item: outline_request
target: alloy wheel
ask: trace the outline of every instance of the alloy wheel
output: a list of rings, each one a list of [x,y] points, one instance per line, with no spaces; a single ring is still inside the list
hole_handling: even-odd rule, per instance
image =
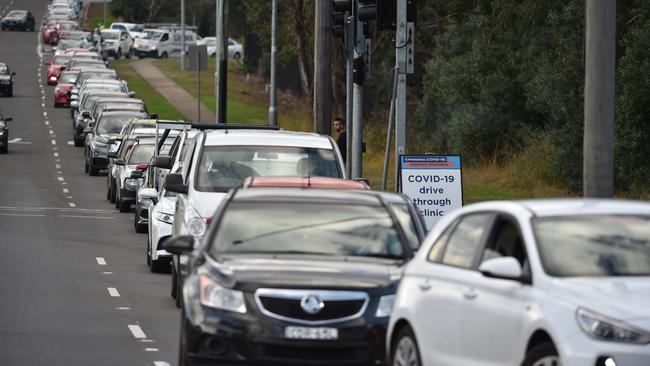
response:
[[[561,366],[558,356],[553,355],[551,356],[545,356],[534,362],[532,366]]]
[[[393,366],[419,366],[419,360],[417,348],[413,339],[409,336],[405,336],[400,339],[395,350],[395,354],[393,362]]]

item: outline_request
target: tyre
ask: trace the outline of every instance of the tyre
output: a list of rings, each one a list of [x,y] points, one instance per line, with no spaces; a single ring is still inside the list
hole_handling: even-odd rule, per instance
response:
[[[133,56],[133,49],[129,49],[129,50],[125,56],[127,59],[131,59]]]
[[[99,173],[99,168],[95,167],[94,163],[93,162],[91,158],[90,161],[88,165],[88,172],[90,176],[97,176]]]
[[[114,182],[111,186],[109,194],[109,202],[114,204],[116,200],[116,190]]]
[[[55,101],[54,106],[56,108],[61,108],[61,104],[60,103],[56,103]]]
[[[161,58],[166,59],[168,58],[168,54],[166,51],[162,53]]]
[[[85,173],[88,173],[89,171],[89,164],[87,159],[85,159],[84,169]]]
[[[134,215],[134,226],[136,233],[147,233],[148,231],[148,225],[146,224],[142,224],[138,222],[139,214],[137,209],[136,208]]]
[[[172,272],[171,281],[171,296],[173,299],[177,299],[178,295],[176,283],[177,281],[176,277],[177,277],[175,269],[175,268],[172,261],[171,272]]]
[[[74,146],[79,147],[85,146],[84,145],[84,139],[79,138],[75,136],[74,137]]]
[[[8,152],[8,141],[4,141],[4,143],[2,147],[0,147],[0,154],[7,154]]]
[[[558,353],[554,345],[551,342],[538,345],[533,348],[527,353],[525,358],[523,362],[522,361],[522,366],[561,366],[561,364]]]
[[[127,213],[130,212],[131,208],[131,203],[127,201],[124,201],[120,199],[118,202],[118,206],[119,212],[123,213]]]
[[[412,330],[409,326],[404,326],[398,333],[393,344],[391,353],[392,357],[392,361],[391,362],[392,366],[422,366],[420,355],[415,336]]]
[[[146,256],[146,260],[147,266],[150,266],[151,264],[151,257],[150,253],[151,249],[151,239],[149,235],[148,234],[147,245]]]
[[[241,54],[238,52],[236,52],[233,56],[234,60],[240,60],[241,58]]]
[[[164,259],[161,259],[151,260],[151,266],[150,268],[152,273],[169,273],[169,267],[170,267],[168,259],[162,258]]]
[[[177,308],[182,308],[183,304],[182,285],[182,280],[177,274],[175,283],[176,289],[176,294],[175,303]]]
[[[185,312],[181,310],[181,324],[179,348],[179,359],[178,366],[191,366],[191,363],[188,354],[187,339],[186,335],[187,331],[187,322]]]
[[[120,47],[117,52],[116,60],[117,59],[119,60],[122,56],[122,52]]]

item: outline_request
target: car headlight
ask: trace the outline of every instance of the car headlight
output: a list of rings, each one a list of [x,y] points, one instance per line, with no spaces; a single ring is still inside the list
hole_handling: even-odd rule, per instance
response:
[[[155,218],[160,221],[171,225],[174,221],[174,216],[175,215],[166,213],[160,212],[158,212]]]
[[[2,129],[6,128],[6,125],[4,121],[0,121],[0,129]]]
[[[96,140],[95,140],[91,142],[91,146],[93,149],[97,149],[102,150],[108,149],[108,144],[100,142]]]
[[[198,239],[202,237],[205,233],[207,226],[204,220],[195,209],[190,208],[186,212],[186,222],[188,233]]]
[[[381,297],[379,302],[375,316],[379,318],[390,317],[392,312],[395,299],[395,295],[386,295]]]
[[[576,312],[576,319],[581,330],[594,339],[605,341],[644,344],[650,343],[650,334],[643,330],[639,329],[634,326],[618,320],[613,319],[583,308],[579,308]]]
[[[243,293],[241,291],[233,290],[225,288],[204,274],[200,276],[200,303],[205,306],[228,311],[240,313],[246,313],[246,307]]]
[[[140,186],[140,178],[127,178],[125,181],[125,188],[131,191],[136,191]]]

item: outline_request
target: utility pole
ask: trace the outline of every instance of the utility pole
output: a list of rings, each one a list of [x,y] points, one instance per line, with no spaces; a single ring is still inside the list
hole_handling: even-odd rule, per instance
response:
[[[271,67],[270,84],[271,82],[269,113],[269,126],[278,126],[277,105],[277,0],[272,0],[272,18],[271,41]]]
[[[216,23],[217,53],[217,64],[215,73],[216,91],[216,109],[217,123],[227,123],[226,103],[227,99],[227,39],[226,24],[227,0],[217,0]]]
[[[351,165],[352,155],[353,127],[353,65],[354,47],[355,41],[354,36],[356,24],[354,18],[350,17],[350,13],[346,12],[345,15],[345,34],[346,56],[346,123],[347,127],[346,150],[346,172],[348,177],[352,177],[352,163]]]
[[[186,66],[185,64],[186,60],[186,44],[185,37],[186,27],[185,4],[185,0],[181,0],[181,15],[180,13],[181,21],[181,56],[180,60],[181,70],[186,71]]]
[[[586,16],[586,51],[584,119],[585,117],[583,176],[583,186],[584,197],[612,197],[614,190],[613,166],[614,122],[615,70],[615,45],[616,22],[616,0],[587,0],[585,12]]]
[[[399,179],[398,174],[399,156],[406,153],[406,120],[407,106],[406,101],[407,73],[413,73],[414,64],[413,60],[414,54],[413,45],[414,31],[415,27],[414,22],[415,19],[408,19],[408,9],[410,0],[397,0],[396,7],[396,57],[397,79],[395,107],[395,190],[399,191]]]
[[[315,23],[314,52],[314,103],[313,107],[314,129],[316,133],[329,135],[331,132],[331,97],[332,93],[331,80],[331,57],[332,35],[332,2],[329,0],[317,1],[315,5]]]
[[[352,140],[352,154],[346,158],[351,160],[352,178],[359,178],[363,177],[363,167],[362,163],[363,145],[363,100],[364,94],[363,85],[363,81],[365,69],[366,43],[364,32],[364,22],[357,19],[354,40],[355,40],[353,68],[355,73],[361,75],[354,81],[353,90],[353,109]]]

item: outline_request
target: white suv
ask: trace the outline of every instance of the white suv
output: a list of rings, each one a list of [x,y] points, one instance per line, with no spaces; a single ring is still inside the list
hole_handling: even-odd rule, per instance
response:
[[[630,201],[576,199],[480,203],[457,210],[442,219],[432,230],[414,260],[408,264],[398,290],[389,327],[387,344],[393,365],[433,365],[612,366],[650,366],[650,208],[650,204]]]
[[[133,54],[133,39],[127,30],[113,29],[106,29],[101,31],[102,44],[101,42],[102,55],[104,58],[113,57],[116,59],[120,59],[123,55],[130,59]]]

